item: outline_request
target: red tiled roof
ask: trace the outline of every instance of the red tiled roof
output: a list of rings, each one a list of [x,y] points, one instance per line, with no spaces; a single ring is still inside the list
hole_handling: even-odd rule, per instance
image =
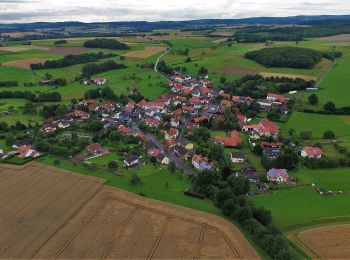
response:
[[[323,155],[323,153],[322,149],[321,149],[318,147],[304,147],[304,149],[303,149],[307,154],[310,157],[318,157]]]

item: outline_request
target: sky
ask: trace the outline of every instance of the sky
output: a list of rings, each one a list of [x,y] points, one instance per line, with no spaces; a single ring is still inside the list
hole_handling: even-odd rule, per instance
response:
[[[271,16],[278,17],[300,15],[341,14],[350,14],[350,0],[169,0],[57,0],[0,0],[0,23],[23,23],[43,21],[53,22],[56,21],[78,21],[87,22],[122,21],[151,21],[204,19],[219,18],[243,18],[250,17]]]

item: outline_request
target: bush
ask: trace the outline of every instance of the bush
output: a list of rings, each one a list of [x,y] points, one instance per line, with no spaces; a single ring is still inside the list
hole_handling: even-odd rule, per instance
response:
[[[308,99],[309,103],[312,105],[316,105],[319,101],[319,100],[316,94],[311,94]]]
[[[139,176],[135,173],[131,175],[130,180],[129,180],[131,184],[136,185],[141,184],[141,180]]]
[[[323,138],[326,139],[335,139],[335,135],[333,131],[329,130],[325,132],[324,131]]]

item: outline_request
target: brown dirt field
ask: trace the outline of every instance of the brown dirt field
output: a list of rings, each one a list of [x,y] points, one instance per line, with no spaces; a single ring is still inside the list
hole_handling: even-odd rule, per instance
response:
[[[350,34],[341,34],[339,35],[332,36],[326,37],[317,38],[320,40],[329,41],[350,41]]]
[[[164,47],[147,47],[143,50],[132,51],[125,54],[125,56],[135,58],[148,58],[158,53],[166,50],[166,48]]]
[[[52,47],[48,52],[49,54],[53,54],[72,55],[78,55],[82,53],[82,52],[91,51],[92,51],[92,49],[81,47]]]
[[[103,185],[103,180],[82,175],[70,173],[60,169],[32,162],[24,166],[15,166],[0,164],[0,258],[32,258],[39,259],[58,258],[62,259],[83,258],[160,258],[165,259],[184,258],[245,258],[256,259],[260,257],[236,227],[222,218],[185,208],[144,198],[139,196]]]
[[[31,50],[35,49],[40,50],[48,51],[53,47],[49,46],[38,46],[28,45],[25,45],[21,46],[12,46],[0,47],[0,50],[12,52],[17,52]]]
[[[211,42],[214,43],[218,43],[218,44],[226,41],[228,39],[226,38],[220,38],[222,39],[218,39]]]
[[[218,72],[223,73],[235,74],[240,75],[248,75],[255,74],[259,73],[259,71],[254,69],[249,68],[245,68],[237,66],[232,65],[228,65],[228,66],[223,67],[218,70]]]
[[[35,63],[42,63],[46,61],[48,59],[33,58],[31,59],[25,59],[17,60],[6,62],[1,65],[9,67],[24,68],[30,68],[30,64]]]
[[[316,80],[317,78],[313,76],[304,75],[292,74],[275,73],[262,72],[258,73],[264,77],[280,77],[293,78],[293,79],[297,78],[301,78],[307,80]]]
[[[343,225],[336,225],[316,228],[302,232],[297,237],[316,254],[323,259],[349,259],[350,253],[350,224],[345,224]]]

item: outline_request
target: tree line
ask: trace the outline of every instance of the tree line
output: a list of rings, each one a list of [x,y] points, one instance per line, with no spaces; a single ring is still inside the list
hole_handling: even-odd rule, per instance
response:
[[[0,98],[23,98],[33,102],[58,102],[62,100],[62,95],[58,92],[51,92],[35,94],[29,91],[4,91],[0,92]]]
[[[118,41],[114,39],[98,38],[96,38],[92,40],[88,40],[84,42],[84,47],[89,48],[99,48],[115,50],[126,50],[130,49],[130,47],[124,43]]]
[[[100,59],[109,58],[117,56],[116,54],[112,54],[112,53],[105,54],[101,52],[97,53],[87,53],[76,55],[68,55],[61,59],[55,60],[50,60],[46,61],[43,63],[38,63],[30,64],[30,68],[33,70],[51,69],[54,68],[61,68],[73,65],[84,63],[95,62]]]
[[[0,87],[11,87],[18,86],[18,82],[16,81],[0,81]]]
[[[92,75],[108,71],[118,69],[128,68],[123,64],[119,64],[112,60],[110,60],[102,63],[93,63],[85,65],[82,70],[82,76],[85,77],[89,77]]]

